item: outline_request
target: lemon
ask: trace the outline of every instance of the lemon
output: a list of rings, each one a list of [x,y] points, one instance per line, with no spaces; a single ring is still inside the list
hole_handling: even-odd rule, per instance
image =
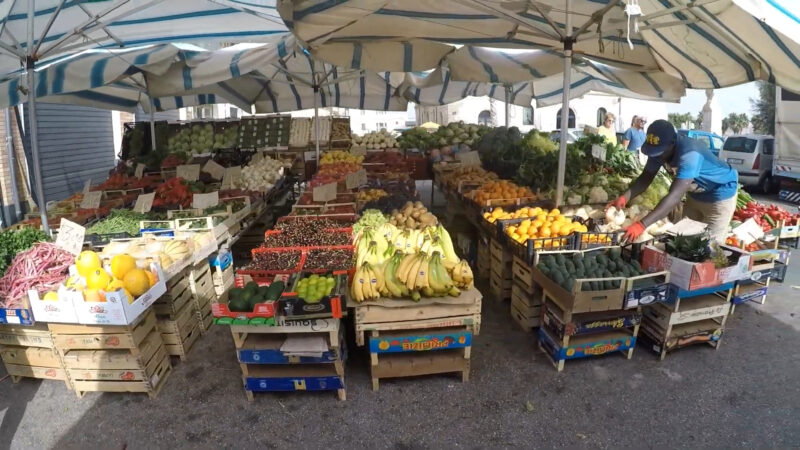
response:
[[[58,301],[59,299],[57,292],[51,291],[49,291],[44,295],[43,300],[46,301]]]
[[[131,256],[127,254],[120,254],[114,256],[111,260],[111,272],[115,278],[120,280],[123,279],[128,272],[136,267],[136,260]]]
[[[101,268],[97,268],[86,277],[86,284],[87,288],[94,290],[106,289],[111,281],[111,277],[105,270]]]
[[[81,252],[75,262],[78,273],[84,277],[88,277],[95,270],[101,268],[101,261],[97,253],[88,250]]]

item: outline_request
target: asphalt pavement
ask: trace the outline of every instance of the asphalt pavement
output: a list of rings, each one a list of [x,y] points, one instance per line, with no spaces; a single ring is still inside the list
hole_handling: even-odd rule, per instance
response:
[[[7,377],[0,382],[0,449],[79,448],[396,448],[400,449],[533,447],[542,448],[796,448],[800,440],[800,290],[800,253],[793,260],[785,283],[771,285],[766,305],[746,304],[738,307],[729,321],[719,350],[703,345],[677,350],[661,362],[648,348],[638,344],[631,361],[618,354],[567,362],[564,372],[558,373],[537,347],[534,333],[521,331],[509,316],[509,304],[484,297],[481,334],[474,339],[470,382],[463,383],[454,374],[382,381],[379,392],[371,391],[366,350],[355,347],[350,336],[350,357],[346,370],[347,401],[338,401],[333,393],[258,394],[252,404],[246,400],[231,335],[225,326],[216,326],[194,346],[186,363],[177,362],[161,394],[153,401],[143,394],[90,393],[80,400],[62,382],[26,380],[14,385]]]

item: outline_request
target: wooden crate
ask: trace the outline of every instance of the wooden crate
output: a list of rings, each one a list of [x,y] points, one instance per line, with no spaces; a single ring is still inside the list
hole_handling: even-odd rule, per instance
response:
[[[374,330],[370,331],[369,347],[371,360],[372,388],[376,392],[379,388],[380,378],[392,378],[453,372],[460,372],[465,383],[469,377],[469,360],[471,355],[472,333],[470,327],[461,326],[455,327],[383,331]],[[448,357],[438,357],[439,353]]]
[[[346,392],[344,382],[344,363],[346,352],[343,331],[339,319],[312,319],[299,321],[281,321],[274,326],[236,325],[230,327],[240,364],[245,392],[249,401],[253,401],[255,392],[269,392],[309,390],[318,391],[336,391],[339,400],[346,400]],[[328,343],[328,351],[320,357],[304,357],[284,356],[280,349],[284,339],[293,334],[321,335]]]
[[[217,296],[221,296],[233,286],[234,282],[234,271],[233,264],[230,264],[224,271],[217,267],[212,268],[212,276],[214,288]]]
[[[154,313],[151,309],[131,324],[126,326],[75,325],[69,324],[60,324],[52,323],[48,327],[53,334],[53,340],[56,348],[63,354],[70,350],[107,349],[134,349],[156,328],[156,318]]]
[[[641,312],[637,309],[599,312],[575,313],[563,309],[549,298],[544,296],[542,323],[539,329],[539,347],[547,356],[558,372],[563,371],[566,360],[581,358],[592,357],[619,352],[631,360],[642,320]]]
[[[196,307],[198,319],[200,323],[200,331],[204,334],[208,331],[213,323],[212,307],[212,303],[217,302],[219,298],[214,287],[211,268],[205,261],[191,268],[189,278],[194,300]]]
[[[355,309],[355,324],[356,342],[358,346],[365,346],[365,333],[375,330],[382,331],[404,330],[461,326],[469,327],[474,335],[479,335],[481,319],[481,306],[482,296],[476,288],[463,292],[457,297],[424,298],[417,302],[404,299],[382,299],[358,304],[348,297],[348,307]]]
[[[762,264],[754,267],[749,280],[741,280],[736,283],[731,300],[730,314],[732,315],[737,305],[747,302],[753,302],[763,305],[766,301],[768,291],[775,268],[775,263],[771,262],[768,264]]]
[[[712,292],[676,300],[674,306],[669,304],[654,304],[644,309],[644,317],[642,325],[643,336],[651,349],[658,354],[661,360],[665,359],[666,354],[674,350],[698,343],[706,343],[717,349],[721,344],[722,336],[731,305],[733,288],[716,292]]]
[[[491,239],[489,245],[490,249],[490,253],[491,259],[496,261],[501,264],[510,264],[512,261],[512,253],[505,246],[495,239]]]
[[[193,300],[193,295],[189,283],[189,271],[186,271],[170,280],[173,286],[169,287],[166,293],[156,300],[152,308],[156,315],[163,317],[167,317],[174,320],[185,305]]]
[[[493,298],[498,301],[502,301],[511,298],[511,288],[512,282],[510,278],[504,279],[492,272],[490,276],[489,283],[489,287]]]
[[[37,324],[32,326],[14,325],[0,325],[0,345],[6,345],[30,347],[54,348],[53,338],[47,324]]]
[[[82,397],[87,392],[145,392],[152,398],[156,397],[162,388],[172,368],[167,352],[159,332],[153,327],[148,335],[132,348],[108,350],[81,350],[75,349],[66,351],[62,355],[67,372],[78,397]]]
[[[523,260],[516,256],[514,256],[512,260],[512,265],[511,270],[513,281],[524,287],[530,291],[536,286],[533,276],[533,268]]]
[[[59,353],[54,348],[38,347],[12,346],[0,346],[0,354],[7,372],[15,384],[23,378],[34,378],[66,381],[67,389],[72,389],[71,385]]]
[[[189,302],[184,305],[182,309],[178,314],[175,320],[171,320],[164,318],[159,318],[157,322],[157,328],[166,347],[167,353],[172,356],[179,356],[182,361],[186,359],[188,352],[201,334],[200,327],[199,313],[194,302]]]
[[[516,279],[512,285],[510,312],[511,316],[515,321],[524,331],[528,331],[539,326],[542,312],[541,307],[542,294],[541,289],[536,288],[532,291],[518,283]]]

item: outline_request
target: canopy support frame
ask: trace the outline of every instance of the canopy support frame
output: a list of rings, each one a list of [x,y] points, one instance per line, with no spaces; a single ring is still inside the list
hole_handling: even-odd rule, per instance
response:
[[[562,205],[563,201],[567,148],[567,140],[569,125],[569,117],[570,105],[569,107],[572,61],[572,54],[574,39],[572,36],[571,19],[571,15],[569,11],[570,0],[565,0],[566,14],[566,18],[565,23],[568,36],[563,39],[564,47],[564,60],[561,119],[557,181],[556,196],[556,206]]]

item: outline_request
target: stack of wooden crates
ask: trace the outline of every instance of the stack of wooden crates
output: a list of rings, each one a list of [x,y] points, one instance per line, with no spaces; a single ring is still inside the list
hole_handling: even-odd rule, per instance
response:
[[[152,398],[156,396],[163,386],[172,368],[168,353],[158,329],[155,313],[151,310],[143,314],[132,324],[125,326],[104,326],[61,324],[52,323],[48,325],[56,349],[64,363],[69,378],[78,396],[82,397],[86,392],[145,392]]]
[[[23,377],[56,380],[66,381],[67,387],[71,389],[71,385],[60,354],[56,351],[52,336],[46,324],[39,324],[35,325],[0,325],[0,353],[7,372],[15,384]]]
[[[190,350],[201,334],[200,316],[196,302],[190,286],[190,269],[186,268],[167,282],[167,292],[156,301],[152,308],[157,317],[157,327],[166,346],[166,350],[169,355],[178,356],[184,361]]]
[[[193,295],[199,322],[200,329],[202,333],[208,332],[213,322],[212,307],[212,303],[217,301],[218,297],[213,283],[211,267],[206,260],[202,260],[193,266],[189,268],[188,281],[189,279],[189,287]]]
[[[512,258],[511,252],[495,239],[491,239],[489,247],[490,253],[490,271],[489,280],[490,290],[495,299],[499,301],[511,298],[512,278],[511,270]]]

